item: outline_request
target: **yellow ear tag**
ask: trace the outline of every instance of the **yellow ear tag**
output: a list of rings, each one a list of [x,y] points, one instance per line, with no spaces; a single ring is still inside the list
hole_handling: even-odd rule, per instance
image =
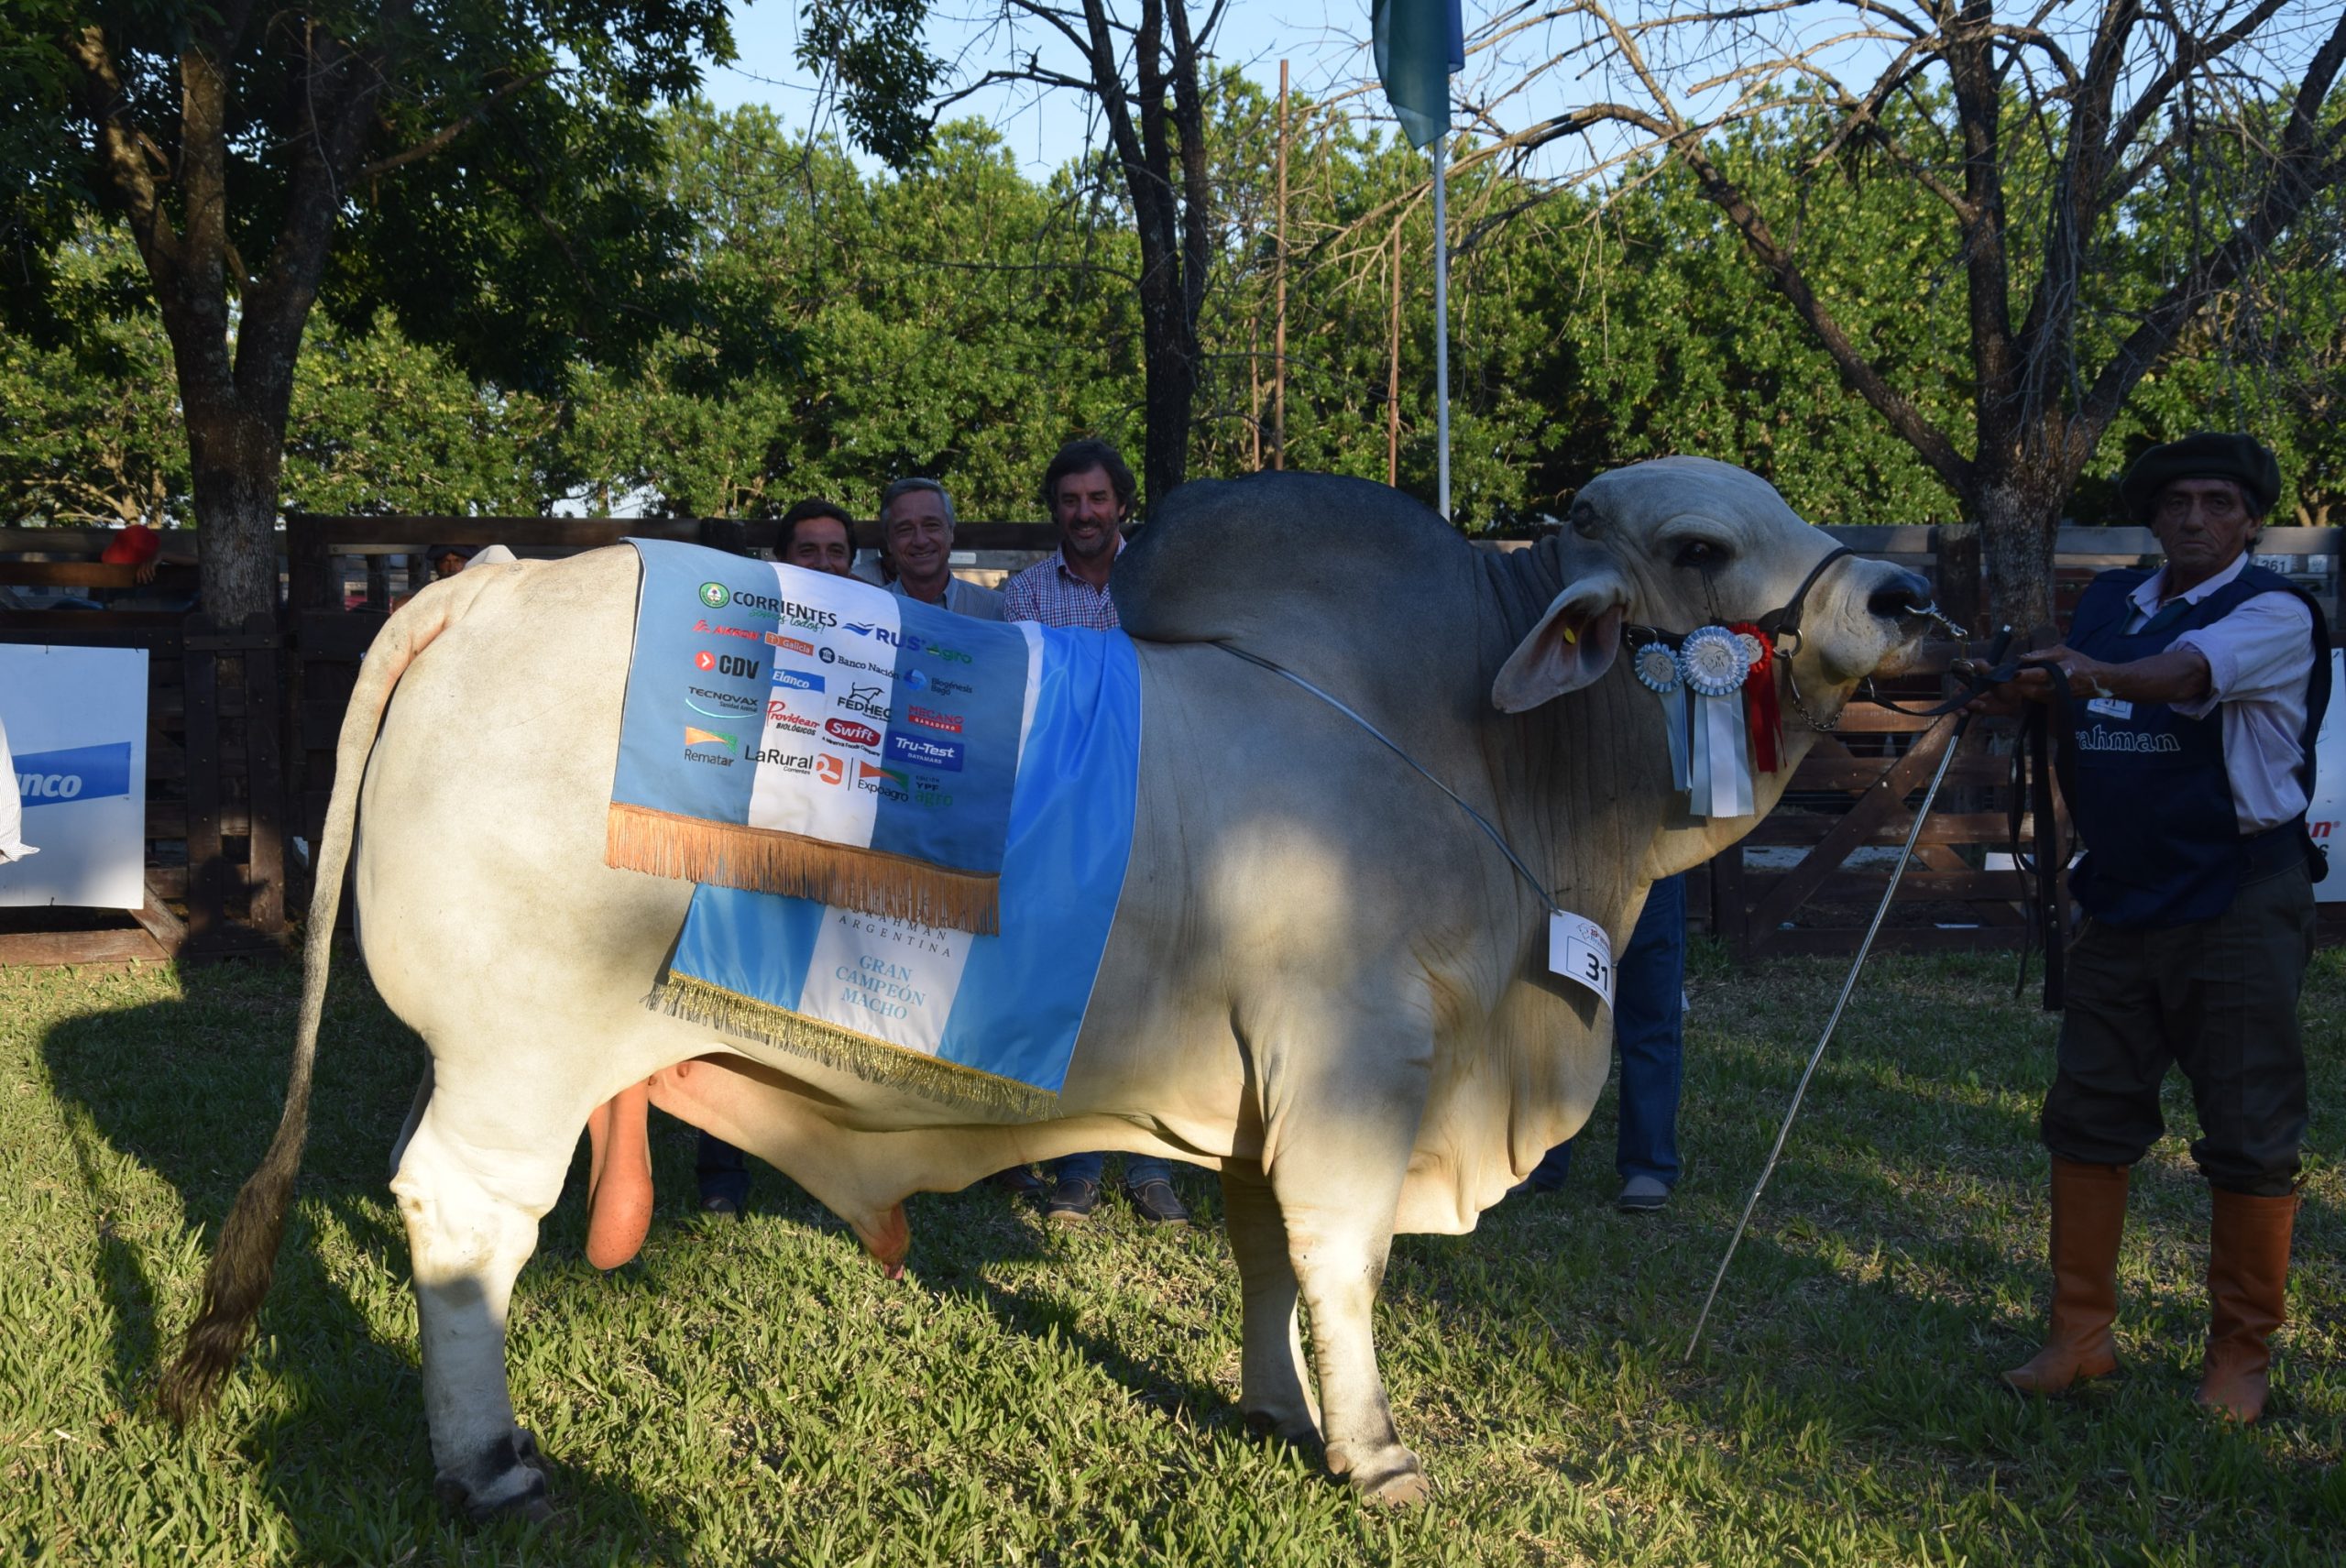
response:
[[[1569,644],[1577,644],[1577,636],[1574,630],[1567,625],[1560,625],[1559,630],[1564,640]]]

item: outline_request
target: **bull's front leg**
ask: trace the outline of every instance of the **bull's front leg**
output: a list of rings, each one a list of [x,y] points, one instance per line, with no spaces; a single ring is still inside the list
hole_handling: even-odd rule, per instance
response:
[[[1243,1343],[1241,1411],[1250,1426],[1305,1447],[1321,1442],[1321,1430],[1307,1382],[1297,1321],[1300,1290],[1277,1198],[1260,1168],[1231,1159],[1222,1166],[1222,1181],[1229,1241],[1241,1281]]]
[[[1276,1056],[1266,1060],[1264,1164],[1285,1225],[1292,1266],[1310,1310],[1327,1465],[1365,1498],[1397,1504],[1421,1501],[1429,1487],[1420,1458],[1399,1442],[1375,1350],[1372,1310],[1386,1266],[1394,1220],[1423,1108],[1432,1052],[1430,1020],[1422,1003],[1355,995],[1291,1025]]]

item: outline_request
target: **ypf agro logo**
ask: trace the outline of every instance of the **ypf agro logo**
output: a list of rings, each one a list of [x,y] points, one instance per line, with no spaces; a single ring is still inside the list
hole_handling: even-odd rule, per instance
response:
[[[727,607],[731,601],[731,595],[724,586],[715,582],[704,582],[698,590],[701,602],[710,609],[720,609]]]

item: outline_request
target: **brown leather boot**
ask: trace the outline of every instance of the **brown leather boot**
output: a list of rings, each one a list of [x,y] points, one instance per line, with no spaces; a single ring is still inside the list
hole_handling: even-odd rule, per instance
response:
[[[2024,1365],[2001,1374],[2006,1384],[2025,1394],[2051,1395],[2064,1392],[2076,1381],[2106,1376],[2117,1368],[2111,1328],[2116,1310],[2116,1262],[2124,1220],[2129,1178],[2127,1167],[2071,1162],[2056,1156],[2052,1159],[2050,1253],[2054,1287],[2049,1334],[2042,1349]]]
[[[2244,1424],[2259,1420],[2266,1399],[2271,1336],[2285,1321],[2286,1283],[2297,1196],[2257,1197],[2218,1189],[2213,1190],[2214,1207],[2207,1283],[2210,1304],[2210,1320],[2198,1402]]]

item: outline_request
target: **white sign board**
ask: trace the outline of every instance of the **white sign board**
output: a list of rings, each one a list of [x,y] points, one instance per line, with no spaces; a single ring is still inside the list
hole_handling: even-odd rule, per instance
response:
[[[22,839],[38,852],[0,866],[0,906],[65,905],[130,909],[144,905],[148,652],[138,650],[0,644],[0,725],[5,725],[15,776],[6,782],[21,794]]]
[[[2314,795],[2308,812],[2308,828],[2315,843],[2330,851],[2330,872],[2315,889],[2317,903],[2346,902],[2346,722],[2341,719],[2341,698],[2346,698],[2346,649],[2331,652],[2331,699],[2317,740],[2317,776]]]

